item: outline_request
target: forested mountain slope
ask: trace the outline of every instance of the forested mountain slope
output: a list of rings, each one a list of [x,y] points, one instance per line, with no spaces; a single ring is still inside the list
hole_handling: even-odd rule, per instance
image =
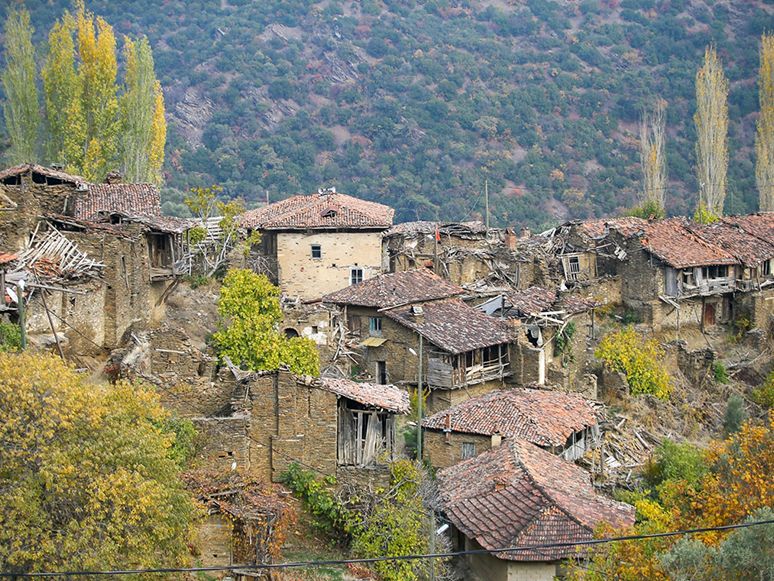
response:
[[[693,122],[695,74],[707,45],[715,42],[729,78],[730,148],[728,213],[757,210],[753,147],[757,100],[758,47],[762,31],[774,29],[774,1],[748,0],[432,0],[428,1],[246,0],[92,0],[86,7],[107,19],[118,35],[149,36],[165,95],[170,126],[166,164],[165,211],[183,211],[184,190],[218,182],[228,197],[243,196],[249,206],[332,185],[342,192],[396,207],[396,220],[431,219],[460,220],[480,217],[484,210],[482,191],[487,180],[492,224],[544,227],[566,218],[609,215],[634,204],[639,183],[638,123],[640,112],[661,97],[667,100],[669,190],[667,212],[681,214],[693,212],[697,187],[693,175],[695,131]],[[40,39],[61,14],[56,3],[30,0],[26,3]]]

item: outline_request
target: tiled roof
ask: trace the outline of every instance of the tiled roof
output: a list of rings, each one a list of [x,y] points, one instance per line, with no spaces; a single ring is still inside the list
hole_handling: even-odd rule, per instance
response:
[[[774,244],[774,212],[763,212],[759,213],[742,216],[730,216],[722,219],[722,223],[733,225],[754,236],[760,239]]]
[[[635,231],[618,230],[627,237],[638,236],[646,249],[651,253],[670,265],[678,269],[698,266],[724,264],[736,264],[738,260],[720,247],[710,243],[692,232],[688,220],[684,218],[673,218],[665,220],[651,221],[645,226],[644,231]]]
[[[160,194],[156,186],[152,184],[138,184],[120,183],[118,184],[90,184],[88,195],[78,201],[76,205],[76,218],[92,221],[96,221],[101,213],[118,213],[129,217],[142,216],[161,216]]]
[[[736,257],[743,265],[750,267],[758,267],[761,262],[774,258],[774,228],[768,237],[759,237],[730,220],[724,220],[705,225],[692,224],[688,227],[700,237],[715,245],[720,247]],[[772,226],[774,227],[774,215],[772,215]]]
[[[385,385],[366,383],[359,383],[344,379],[321,378],[319,384],[315,382],[315,386],[338,395],[358,402],[362,404],[407,415],[410,410],[409,394],[406,390],[392,385]]]
[[[269,230],[275,229],[304,229],[311,228],[324,229],[347,228],[388,228],[392,225],[394,210],[386,205],[366,201],[338,193],[320,193],[308,196],[296,196],[256,209],[245,212],[242,216],[241,223],[245,228]]]
[[[540,446],[564,446],[572,434],[596,424],[596,418],[593,407],[582,397],[557,391],[528,389],[508,389],[493,391],[460,403],[427,418],[422,422],[425,428],[442,430],[448,426],[453,432],[493,435],[496,431],[507,438],[519,438]]]
[[[452,284],[427,269],[420,269],[380,275],[324,296],[323,302],[356,306],[383,308],[418,302],[440,299],[457,296],[463,293],[463,289]]]
[[[594,527],[605,520],[617,528],[634,525],[634,507],[595,494],[588,472],[527,442],[513,439],[496,448],[445,469],[437,475],[442,508],[454,525],[468,537],[474,539],[487,550],[593,540]],[[517,561],[552,561],[581,553],[581,549],[573,547],[555,547],[536,550],[515,551],[495,554],[499,558]]]
[[[422,315],[412,314],[412,307],[408,306],[385,311],[386,316],[413,330],[438,347],[452,354],[463,353],[477,349],[510,342],[512,335],[506,323],[485,314],[467,305],[458,298],[421,303]]]
[[[588,311],[602,306],[601,301],[580,297],[576,295],[567,295],[561,305],[556,305],[560,297],[556,291],[534,286],[522,291],[505,295],[506,301],[512,306],[509,310],[506,303],[505,316],[521,318],[549,310],[564,310],[570,315]]]
[[[22,175],[30,172],[39,174],[51,178],[72,183],[76,185],[82,184],[86,184],[87,180],[83,177],[72,175],[59,171],[32,163],[25,163],[0,171],[0,182],[10,177]]]

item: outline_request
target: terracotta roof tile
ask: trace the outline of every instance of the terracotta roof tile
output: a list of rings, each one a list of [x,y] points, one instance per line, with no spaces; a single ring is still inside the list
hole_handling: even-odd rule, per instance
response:
[[[586,471],[527,442],[515,439],[469,460],[459,463],[440,472],[438,478],[442,508],[453,524],[467,536],[474,539],[487,549],[519,548],[537,544],[586,541],[592,539],[594,529],[599,522],[606,521],[616,527],[632,526],[634,522],[634,507],[597,495]],[[578,554],[582,551],[573,547],[556,547],[548,549],[516,551],[496,554],[500,558],[517,561],[551,561]]]
[[[486,227],[483,223],[475,221],[467,222],[447,222],[425,221],[414,221],[397,224],[388,229],[384,234],[385,237],[419,235],[433,235],[438,227],[440,235],[463,236],[474,236],[479,239],[487,231]]]
[[[323,302],[378,308],[387,308],[405,304],[445,298],[457,296],[463,293],[463,289],[452,284],[427,269],[420,269],[380,275],[326,295],[322,298]]]
[[[750,267],[758,267],[763,261],[774,258],[774,215],[772,215],[772,230],[768,238],[758,237],[734,221],[725,219],[708,225],[689,224],[690,230],[710,243],[722,248],[734,256],[744,265]],[[753,229],[757,230],[754,225]]]
[[[637,217],[622,217],[610,219],[608,218],[584,220],[581,224],[582,233],[590,238],[600,238],[606,234],[611,228],[619,229],[630,234],[643,229],[648,223],[648,221]]]
[[[540,446],[564,446],[572,434],[596,424],[596,416],[593,408],[586,399],[576,395],[549,390],[521,389],[510,389],[493,391],[462,402],[426,418],[422,424],[425,428],[441,430],[448,426],[453,432],[491,435],[497,432],[507,438],[519,438]]]
[[[22,175],[28,173],[36,173],[51,178],[72,183],[76,185],[83,184],[87,184],[87,180],[82,177],[69,174],[60,171],[30,163],[25,163],[0,171],[0,182],[11,177]]]
[[[321,193],[308,196],[296,196],[256,209],[245,212],[241,219],[242,226],[251,229],[273,230],[314,228],[319,229],[352,228],[371,228],[386,229],[392,225],[394,210],[386,205],[366,201],[338,193]]]
[[[410,399],[407,391],[394,385],[384,385],[368,383],[359,383],[345,379],[321,378],[319,383],[313,384],[317,387],[363,404],[403,414],[408,414],[410,410]]]
[[[76,218],[92,221],[98,220],[101,213],[118,213],[128,217],[141,216],[161,216],[160,194],[156,186],[152,184],[136,184],[120,183],[118,184],[90,184],[88,195],[78,201],[76,205]]]
[[[398,308],[383,312],[386,316],[413,330],[438,347],[452,354],[458,354],[490,346],[506,343],[512,339],[512,335],[506,323],[485,314],[467,305],[459,297],[422,303],[422,315],[412,314],[412,307]]]

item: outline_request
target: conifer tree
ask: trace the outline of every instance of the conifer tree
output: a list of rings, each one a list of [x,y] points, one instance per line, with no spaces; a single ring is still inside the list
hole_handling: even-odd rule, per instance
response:
[[[6,97],[4,108],[6,124],[11,142],[10,161],[14,164],[37,161],[36,148],[41,124],[38,95],[35,83],[36,71],[34,56],[34,48],[31,40],[34,30],[31,25],[29,13],[25,10],[11,9],[5,24],[6,68],[1,75]]]
[[[760,115],[757,123],[756,148],[757,159],[756,166],[756,183],[759,194],[759,208],[763,211],[774,211],[774,35],[767,33],[763,35],[760,49],[759,88]]]
[[[704,62],[696,76],[696,89],[697,109],[694,119],[696,124],[697,134],[696,152],[697,156],[697,180],[700,188],[697,215],[704,221],[703,216],[713,219],[722,215],[726,191],[728,159],[727,137],[728,125],[728,113],[727,106],[728,82],[724,74],[722,66],[714,47],[708,47],[705,52]]]

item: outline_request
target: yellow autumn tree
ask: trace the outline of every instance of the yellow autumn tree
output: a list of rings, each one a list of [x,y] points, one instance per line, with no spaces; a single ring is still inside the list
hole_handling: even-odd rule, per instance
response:
[[[722,215],[726,193],[728,158],[727,136],[728,128],[728,120],[727,97],[729,86],[715,48],[711,46],[706,49],[703,65],[698,71],[696,77],[696,88],[697,110],[694,117],[697,133],[696,153],[697,159],[696,176],[699,187],[699,198],[697,208],[697,214],[700,218],[706,214],[717,217]]]
[[[756,183],[759,194],[759,206],[761,211],[774,211],[774,35],[766,32],[761,39],[759,74],[758,82],[759,90],[760,115],[757,122],[756,147],[757,160],[756,165]]]
[[[154,390],[121,382],[115,385],[87,383],[86,378],[55,357],[24,353],[16,354],[0,353],[0,573],[13,574],[57,571],[157,568],[179,565],[186,560],[192,504],[179,479],[179,465],[170,457],[174,435],[165,431],[166,413],[160,406]]]
[[[117,74],[116,39],[111,26],[103,19],[86,10],[84,3],[80,0],[73,15],[67,11],[49,32],[47,55],[42,68],[45,115],[43,131],[44,157],[48,163],[61,163],[67,172],[82,175],[92,181],[102,181],[112,169],[122,169],[128,180],[135,182],[159,182],[164,156],[166,129],[164,102],[160,84],[155,76],[151,48],[145,36],[136,42],[126,37],[123,52],[126,62],[122,96],[120,100]],[[22,89],[20,75],[5,74],[3,78],[6,92],[10,94]],[[14,57],[9,51],[12,47],[6,43],[6,58]]]

